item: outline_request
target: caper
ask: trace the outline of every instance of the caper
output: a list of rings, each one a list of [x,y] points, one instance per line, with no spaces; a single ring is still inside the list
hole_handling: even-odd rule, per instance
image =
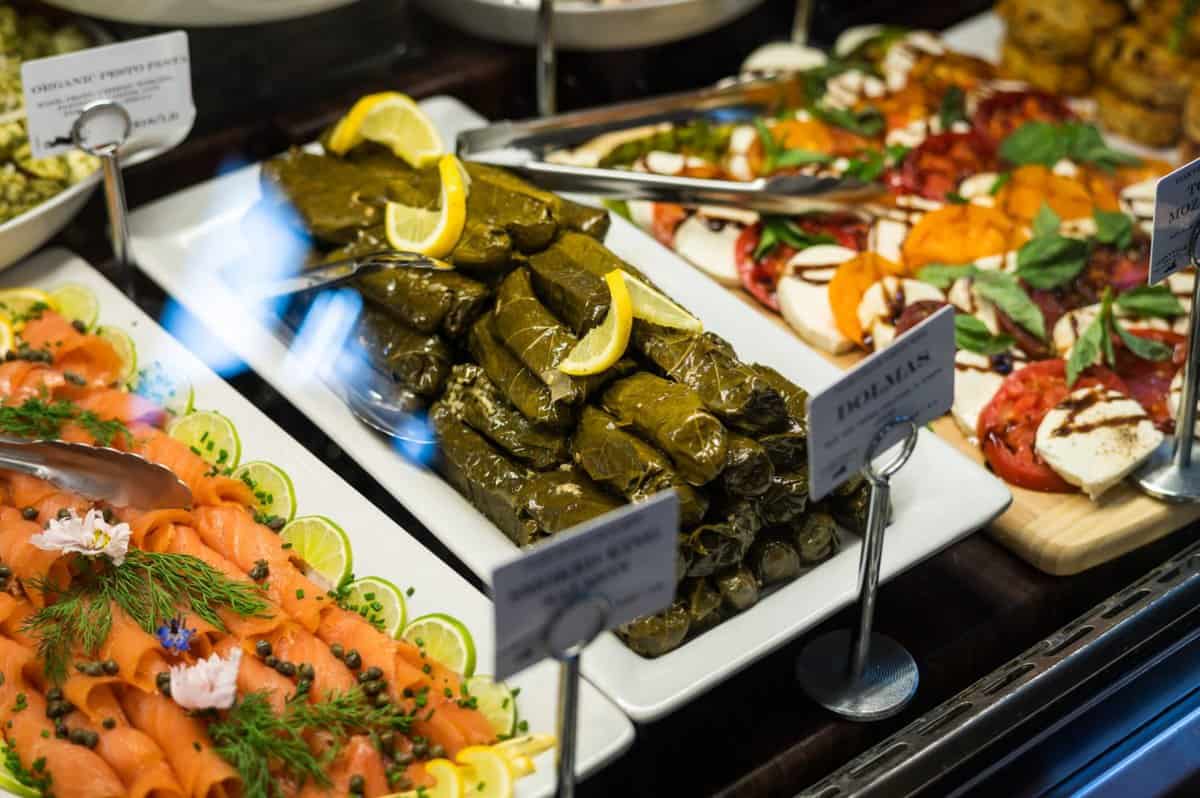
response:
[[[55,724],[55,737],[61,739],[67,739],[69,734],[69,728],[61,721]]]
[[[293,663],[285,661],[280,661],[275,666],[275,670],[286,677],[291,677],[296,675],[296,667]]]
[[[99,736],[97,732],[89,730],[85,732],[85,736],[83,744],[84,745],[89,748],[93,748],[99,743]]]
[[[385,752],[389,751],[393,748],[395,740],[394,732],[390,731],[381,732],[378,736],[380,745]]]
[[[315,669],[310,663],[302,663],[299,667],[297,672],[301,678],[311,680],[315,679]]]
[[[383,689],[383,683],[377,680],[373,680],[362,683],[362,689],[365,694],[369,696],[374,696],[379,694]]]
[[[63,690],[59,687],[51,687],[46,692],[46,699],[49,701],[55,701],[63,699]]]
[[[360,668],[362,664],[361,655],[354,649],[353,649],[346,653],[344,661],[346,666],[352,670],[356,670]]]
[[[38,516],[38,510],[34,507],[28,506],[22,509],[22,519],[29,521],[35,520]]]
[[[443,758],[446,754],[444,747],[439,744],[435,744],[429,747],[429,756],[432,758]]]
[[[65,705],[60,701],[52,701],[47,704],[46,711],[46,716],[51,719],[56,719],[67,714]]]
[[[427,758],[429,753],[429,747],[427,743],[423,741],[416,741],[412,747],[412,755],[419,759]]]
[[[102,516],[106,522],[111,524],[115,522],[116,518],[115,514],[111,507],[104,507],[102,511]]]
[[[101,665],[104,674],[112,676],[118,674],[120,669],[118,663],[114,660],[110,659],[104,661]]]
[[[83,745],[87,734],[87,730],[80,728],[70,729],[68,738],[71,743]]]
[[[116,721],[113,717],[108,717],[103,720],[101,725],[106,729],[110,730],[116,727]]]
[[[381,708],[387,706],[390,702],[390,698],[386,692],[381,692],[373,698],[373,702],[375,706]]]
[[[312,686],[312,680],[307,678],[300,678],[297,683],[297,693],[306,693],[310,691]]]
[[[266,526],[275,532],[279,532],[286,524],[285,519],[279,516],[272,516],[267,522]]]
[[[365,788],[365,780],[363,776],[359,774],[354,774],[349,781],[349,791],[354,794],[362,794]]]
[[[367,668],[363,675],[368,680],[375,680],[383,678],[383,670],[377,666],[372,666]]]
[[[344,648],[341,643],[333,643],[330,647],[331,652],[335,658],[340,660],[344,658],[345,655]]]
[[[265,658],[271,655],[273,650],[270,642],[263,640],[258,640],[255,645],[255,649],[258,656],[262,658]]]
[[[402,766],[406,766],[412,763],[415,757],[411,752],[405,751],[399,751],[394,754],[393,759],[396,764]]]
[[[71,326],[78,332],[82,334],[87,332],[87,326],[81,319],[75,319],[71,321]]]
[[[275,655],[269,655],[264,658],[264,662],[268,667],[273,668],[277,668],[280,661]]]
[[[168,688],[170,684],[170,674],[166,671],[161,671],[156,676],[156,686],[160,689]]]

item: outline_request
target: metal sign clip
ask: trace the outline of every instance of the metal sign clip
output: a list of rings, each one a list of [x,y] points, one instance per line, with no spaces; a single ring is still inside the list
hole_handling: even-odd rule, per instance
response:
[[[114,101],[103,99],[87,104],[72,126],[71,137],[75,146],[85,152],[98,157],[101,161],[107,209],[110,221],[114,254],[119,264],[126,265],[130,262],[129,237],[125,191],[118,158],[119,149],[129,137],[133,127],[130,115],[122,105]]]

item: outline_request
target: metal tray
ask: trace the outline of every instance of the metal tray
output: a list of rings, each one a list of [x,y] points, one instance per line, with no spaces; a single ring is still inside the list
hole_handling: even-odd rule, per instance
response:
[[[559,49],[594,51],[647,47],[679,40],[712,30],[742,16],[760,4],[763,0],[618,0],[608,3],[585,0],[565,0],[555,3],[554,39]],[[422,9],[450,25],[482,38],[514,44],[531,45],[536,44],[536,22],[538,3],[534,0],[417,0]]]

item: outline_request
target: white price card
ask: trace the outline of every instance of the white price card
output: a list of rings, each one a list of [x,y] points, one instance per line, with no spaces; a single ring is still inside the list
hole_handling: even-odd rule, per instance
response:
[[[496,569],[492,582],[495,617],[496,651],[495,677],[503,679],[557,652],[552,640],[567,644],[591,639],[599,632],[662,609],[674,599],[679,506],[675,491],[667,490],[646,501],[621,508],[551,538]]]
[[[948,306],[938,311],[920,324],[896,338],[894,343],[863,361],[822,392],[810,397],[808,404],[810,495],[815,500],[823,497],[865,466],[867,450],[873,438],[887,422],[898,417],[909,417],[919,426],[941,416],[950,409],[953,399],[955,343],[954,308]],[[904,436],[904,427],[897,427],[883,442],[880,452],[897,442]]]
[[[121,104],[132,119],[131,146],[158,146],[174,140],[191,126],[195,116],[192,94],[188,41],[185,32],[176,31],[46,58],[27,61],[20,66],[30,144],[34,158],[56,155],[72,149],[72,126],[86,105],[98,100],[109,100]]]
[[[1189,265],[1191,254],[1187,251],[1192,228],[1200,222],[1200,158],[1175,170],[1159,179],[1156,185],[1150,260],[1149,285],[1156,285],[1178,270]]]

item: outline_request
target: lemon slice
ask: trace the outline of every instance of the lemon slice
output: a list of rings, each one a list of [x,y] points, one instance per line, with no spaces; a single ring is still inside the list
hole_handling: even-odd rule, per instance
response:
[[[429,798],[462,798],[464,794],[464,782],[461,770],[451,761],[439,758],[428,761],[425,766],[426,771],[436,782],[433,788],[428,788],[415,793],[422,793]]]
[[[533,758],[554,747],[556,739],[553,735],[545,734],[526,734],[506,740],[497,744],[493,747],[511,759],[526,757]]]
[[[464,677],[470,677],[474,672],[476,657],[476,651],[472,636],[463,623],[454,617],[440,613],[434,613],[417,618],[404,630],[402,638],[420,648],[429,656],[439,663]]]
[[[399,637],[406,623],[406,603],[403,593],[394,583],[380,577],[364,577],[350,583],[342,601],[343,606],[357,612],[379,627],[390,637]]]
[[[256,506],[259,512],[267,516],[275,516],[287,523],[294,518],[296,503],[294,486],[288,474],[274,464],[264,461],[253,461],[241,465],[232,476],[245,482],[254,493]]]
[[[669,298],[643,281],[627,272],[621,271],[631,299],[634,317],[665,327],[680,329],[698,333],[704,330],[701,322]]]
[[[558,365],[559,370],[569,375],[580,376],[595,374],[605,371],[618,361],[627,348],[632,327],[633,312],[631,298],[620,270],[613,270],[604,276],[610,292],[610,307],[602,323],[588,332]]]
[[[441,180],[440,209],[436,211],[390,202],[386,204],[385,229],[389,245],[399,250],[413,252],[437,258],[444,258],[453,250],[463,232],[466,218],[467,183],[464,172],[455,156],[446,154],[438,161],[438,169]]]
[[[231,421],[223,415],[214,411],[198,411],[175,419],[166,429],[168,435],[188,445],[193,451],[211,464],[225,468],[235,468],[240,461],[241,443],[235,427]]]
[[[516,756],[508,759],[509,766],[516,778],[522,778],[535,772],[536,768],[535,764],[532,758],[527,756]]]
[[[514,775],[506,757],[489,747],[481,746],[471,746],[460,750],[456,756],[457,763],[462,767],[464,795],[468,798],[508,798],[512,795],[514,786]]]
[[[0,316],[0,357],[15,347],[15,334],[12,325],[7,318]]]
[[[9,317],[14,323],[36,313],[40,308],[53,308],[54,304],[51,295],[45,291],[33,288],[13,288],[0,290],[0,311]]]
[[[362,120],[359,132],[364,139],[389,147],[394,154],[416,168],[422,168],[431,165],[444,155],[445,148],[436,128],[410,97],[400,94],[396,94],[373,103]]]
[[[63,316],[69,320],[82,322],[89,330],[94,327],[99,317],[99,302],[92,290],[86,286],[76,283],[67,283],[57,288],[50,294],[51,300],[50,304]]]
[[[512,692],[504,683],[495,681],[492,676],[480,674],[463,681],[467,695],[476,699],[477,709],[490,723],[498,736],[508,736],[514,733],[517,722],[517,710],[515,697]]]
[[[305,574],[329,589],[335,589],[350,577],[352,564],[352,548],[347,534],[340,526],[327,517],[314,515],[297,518],[286,525],[279,533],[285,544],[290,544],[291,554],[301,559],[306,566]]]
[[[136,345],[130,336],[121,329],[102,325],[95,330],[96,334],[110,343],[121,359],[122,369],[117,379],[131,388],[137,387],[137,364]]]
[[[364,140],[361,130],[364,120],[374,107],[391,99],[399,97],[408,98],[396,92],[382,92],[361,97],[346,115],[339,120],[332,131],[327,144],[328,149],[338,155],[343,155]]]

